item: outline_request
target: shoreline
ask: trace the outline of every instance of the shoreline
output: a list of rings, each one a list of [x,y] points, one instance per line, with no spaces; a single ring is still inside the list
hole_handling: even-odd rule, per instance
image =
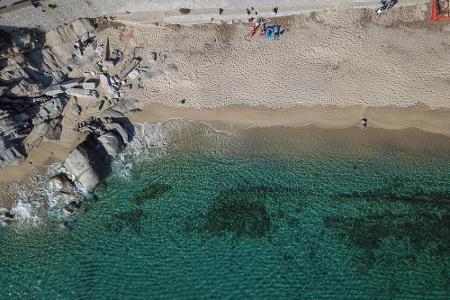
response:
[[[329,130],[351,129],[359,126],[362,118],[368,118],[368,135],[371,128],[391,130],[403,130],[411,128],[415,128],[427,133],[442,135],[450,138],[450,110],[442,109],[430,109],[424,106],[417,106],[405,108],[385,107],[364,107],[356,106],[342,107],[338,106],[326,107],[319,106],[311,107],[300,107],[288,109],[272,109],[263,107],[241,106],[230,106],[212,109],[178,108],[170,107],[159,104],[151,103],[140,106],[141,111],[128,117],[133,124],[144,123],[155,123],[162,122],[172,119],[183,119],[214,124],[224,124],[240,128],[246,128],[272,126],[299,127],[303,126]],[[83,137],[80,133],[76,142],[69,144],[57,144],[46,140],[34,149],[23,163],[17,166],[10,166],[0,171],[0,186],[24,180],[35,168],[47,166],[56,161],[63,161],[71,150],[80,142]]]
[[[225,123],[242,127],[269,126],[313,126],[322,129],[342,129],[359,126],[362,118],[368,118],[368,127],[392,130],[398,130],[414,128],[433,134],[439,134],[450,137],[450,109],[431,109],[422,105],[407,107],[396,107],[328,106],[294,107],[287,109],[273,109],[265,107],[236,105],[218,108],[204,109],[167,107],[161,104],[150,103],[142,106],[140,112],[133,114],[129,118],[132,123],[154,123],[172,119],[186,119],[194,121],[214,122]]]

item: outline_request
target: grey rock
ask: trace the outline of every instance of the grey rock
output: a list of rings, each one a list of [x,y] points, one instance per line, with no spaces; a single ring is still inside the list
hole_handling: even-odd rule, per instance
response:
[[[150,52],[149,58],[151,62],[153,62],[157,60],[157,53],[155,52]]]
[[[2,169],[10,165],[17,165],[24,161],[25,159],[24,155],[18,151],[15,147],[12,147],[0,152],[0,169]]]
[[[64,166],[69,174],[73,176],[87,191],[93,191],[106,177],[109,172],[109,167],[96,143],[91,142],[85,142],[76,147],[69,155],[65,161]]]
[[[59,84],[51,86],[47,88],[42,92],[45,94],[45,95],[53,97],[54,96],[64,93],[64,91]]]
[[[122,152],[125,148],[125,144],[120,135],[119,134],[114,132],[115,131],[111,131],[105,134],[104,134],[98,138],[98,140],[102,145],[109,155],[114,156]]]
[[[59,85],[64,89],[67,89],[75,87],[80,85],[81,81],[81,79],[77,79],[79,78],[75,79],[71,79],[63,82]]]
[[[99,77],[100,81],[100,85],[103,87],[101,88],[108,89],[108,87],[109,87],[111,83],[110,82],[109,76],[108,76],[104,74],[100,74]]]
[[[123,79],[127,77],[130,72],[131,72],[138,66],[141,61],[141,59],[139,58],[133,58],[131,62],[125,66],[121,72],[120,71],[119,78],[122,79]]]
[[[50,188],[55,191],[62,191],[68,193],[72,192],[74,188],[75,187],[73,183],[68,177],[66,174],[61,173],[50,178],[48,182]]]
[[[82,85],[83,89],[92,90],[93,90],[97,87],[97,83],[94,81],[87,81],[89,82],[84,82]]]
[[[42,137],[46,135],[48,132],[50,126],[51,125],[46,122],[41,122],[43,123],[38,124],[33,128],[32,133],[36,134],[37,135]]]
[[[0,119],[0,136],[3,135],[14,134],[21,130],[26,128],[30,128],[30,115],[26,112],[22,112],[13,115],[9,115]]]
[[[7,93],[8,94],[17,97],[28,97],[39,96],[43,94],[41,90],[42,90],[40,85],[36,83],[31,82],[31,79],[26,80],[24,79],[16,83]]]
[[[103,118],[124,118],[124,114],[116,110],[110,108],[110,109],[105,110],[101,115]]]
[[[40,105],[33,108],[33,111],[35,115],[33,122],[35,126],[49,120],[54,119],[60,116],[67,102],[63,97],[58,97],[45,102]]]
[[[12,213],[7,209],[2,207],[1,209],[0,207],[0,220],[3,221],[13,221],[15,218],[14,214]]]
[[[127,76],[131,79],[135,79],[139,77],[141,74],[140,70],[139,69],[136,69],[132,70],[130,73],[129,72]]]
[[[71,201],[64,206],[64,209],[67,213],[72,214],[76,213],[81,207],[81,202],[74,200],[72,201]]]
[[[127,129],[121,124],[116,122],[113,122],[105,124],[105,128],[108,130],[113,131],[115,130],[121,137],[124,142],[127,143],[131,140],[130,139]]]
[[[89,90],[81,88],[77,88],[71,87],[73,88],[69,88],[65,91],[68,95],[77,97],[82,98],[96,99],[99,95],[97,91],[95,90]]]

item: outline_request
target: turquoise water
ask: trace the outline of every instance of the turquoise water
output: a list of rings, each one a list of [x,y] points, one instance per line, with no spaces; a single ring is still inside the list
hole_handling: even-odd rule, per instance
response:
[[[450,140],[444,137],[427,135],[416,131],[391,132],[371,130],[323,131],[305,128],[263,128],[240,131],[231,135],[218,132],[202,133],[202,128],[174,137],[164,150],[150,150],[145,159],[128,156],[129,172],[123,172],[125,165],[115,164],[114,172],[96,192],[96,199],[86,200],[83,211],[73,219],[71,229],[52,222],[29,228],[8,227],[1,229],[0,262],[0,294],[14,298],[81,299],[158,298],[170,299],[231,298],[405,299],[411,298],[446,299],[450,298]]]

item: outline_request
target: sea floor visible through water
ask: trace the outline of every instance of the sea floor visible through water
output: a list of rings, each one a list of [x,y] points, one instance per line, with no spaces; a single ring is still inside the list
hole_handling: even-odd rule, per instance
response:
[[[83,211],[71,218],[67,228],[54,221],[44,221],[31,226],[23,222],[0,228],[0,291],[3,296],[15,298],[151,299],[246,298],[387,299],[423,298],[432,299],[449,299],[450,292],[450,139],[445,136],[428,134],[414,129],[394,131],[375,129],[322,130],[311,127],[259,127],[243,129],[182,121],[171,121],[162,124],[137,126],[135,139],[128,152],[114,163],[113,172],[90,200],[85,201]]]

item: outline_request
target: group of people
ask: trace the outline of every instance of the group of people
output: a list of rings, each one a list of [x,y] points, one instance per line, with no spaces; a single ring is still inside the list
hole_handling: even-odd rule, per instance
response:
[[[270,19],[267,20],[263,18],[254,19],[256,18],[249,18],[248,20],[250,25],[248,33],[246,34],[246,38],[250,38],[257,34],[258,36],[267,40],[279,40],[284,32],[281,26],[276,24],[272,25],[266,24],[272,20]]]

